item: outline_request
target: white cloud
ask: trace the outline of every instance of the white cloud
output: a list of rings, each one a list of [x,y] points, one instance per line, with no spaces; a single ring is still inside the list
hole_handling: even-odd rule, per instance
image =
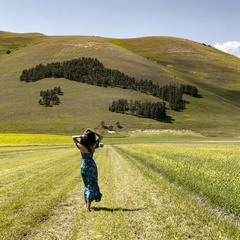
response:
[[[236,41],[227,41],[229,42],[221,43],[217,43],[213,45],[215,46],[212,46],[224,52],[234,55],[238,57],[240,57],[240,42]]]

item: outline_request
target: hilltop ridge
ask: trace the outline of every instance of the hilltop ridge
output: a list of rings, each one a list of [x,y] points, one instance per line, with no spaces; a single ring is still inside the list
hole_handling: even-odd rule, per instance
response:
[[[129,39],[114,39],[91,36],[46,36],[39,33],[17,34],[0,31],[0,80],[3,90],[0,94],[1,124],[0,131],[5,132],[70,134],[86,127],[90,124],[96,128],[101,128],[101,122],[116,126],[116,122],[120,122],[123,127],[120,131],[127,131],[137,129],[187,129],[207,135],[215,136],[239,136],[240,129],[237,124],[239,120],[240,84],[240,58],[222,52],[204,43],[198,43],[190,40],[171,37],[148,37]],[[110,101],[121,98],[156,101],[154,97],[138,92],[116,88],[103,88],[82,83],[77,83],[60,79],[49,78],[35,83],[25,83],[18,81],[23,70],[33,67],[41,63],[45,64],[53,62],[71,60],[80,57],[90,57],[99,59],[106,68],[115,69],[125,73],[139,80],[148,79],[161,86],[168,84],[191,84],[199,89],[202,98],[194,99],[184,95],[184,99],[187,103],[186,109],[182,112],[174,112],[169,109],[168,113],[174,120],[172,124],[157,122],[153,120],[109,112],[108,108]],[[42,108],[38,103],[40,91],[60,85],[64,93],[61,105],[51,108]],[[8,49],[12,52],[6,55]]]

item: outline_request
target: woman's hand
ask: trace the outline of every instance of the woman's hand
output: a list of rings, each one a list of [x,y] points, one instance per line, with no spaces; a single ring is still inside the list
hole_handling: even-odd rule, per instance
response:
[[[86,134],[82,134],[84,135],[81,135],[81,139],[85,140],[89,138],[88,137]]]
[[[72,138],[73,139],[79,138],[82,139],[87,139],[87,136],[85,135],[73,135]]]
[[[94,130],[90,129],[92,128],[88,128],[84,131],[87,132],[93,132],[94,134]]]

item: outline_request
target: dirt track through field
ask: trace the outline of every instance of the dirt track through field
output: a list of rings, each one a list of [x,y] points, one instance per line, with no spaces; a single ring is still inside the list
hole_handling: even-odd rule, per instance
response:
[[[196,200],[196,196],[193,196],[180,187],[170,183],[160,175],[152,170],[147,168],[135,159],[125,155],[118,150],[111,146],[105,146],[96,152],[95,157],[98,166],[99,176],[99,184],[103,197],[101,202],[92,204],[92,213],[87,213],[84,207],[83,200],[83,188],[81,179],[79,176],[79,184],[74,190],[69,192],[66,200],[54,208],[51,214],[33,229],[24,239],[100,239],[176,239],[236,239],[236,233],[240,233],[240,229],[236,222],[220,216],[219,213],[214,214],[209,208],[202,205]],[[76,153],[76,158],[79,157]]]

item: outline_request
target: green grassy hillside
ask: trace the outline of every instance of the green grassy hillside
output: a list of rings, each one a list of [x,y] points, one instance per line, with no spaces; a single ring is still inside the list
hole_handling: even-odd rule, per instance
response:
[[[116,122],[120,122],[123,128],[118,131],[124,133],[129,130],[140,129],[189,129],[207,136],[229,136],[240,137],[240,128],[239,124],[240,116],[240,59],[203,44],[183,39],[168,37],[152,37],[133,39],[113,39],[84,36],[46,36],[37,33],[25,34],[15,34],[0,31],[0,82],[1,86],[0,97],[0,133],[35,133],[68,134],[77,133],[88,127],[101,129],[101,122],[116,127]],[[183,112],[175,112],[167,109],[167,114],[173,118],[172,123],[168,123],[109,112],[108,107],[113,100],[121,98],[157,101],[154,97],[138,92],[116,88],[105,88],[74,82],[64,79],[44,79],[40,81],[28,83],[19,81],[19,77],[24,69],[34,67],[38,64],[44,64],[52,62],[69,60],[82,57],[89,57],[96,58],[103,63],[106,68],[117,69],[137,79],[150,79],[154,82],[163,85],[171,83],[191,84],[198,88],[201,98],[194,98],[184,95],[184,100],[188,102]],[[62,103],[49,109],[38,104],[40,91],[52,88],[59,85],[65,94],[60,97]],[[7,54],[7,49],[12,52]]]

